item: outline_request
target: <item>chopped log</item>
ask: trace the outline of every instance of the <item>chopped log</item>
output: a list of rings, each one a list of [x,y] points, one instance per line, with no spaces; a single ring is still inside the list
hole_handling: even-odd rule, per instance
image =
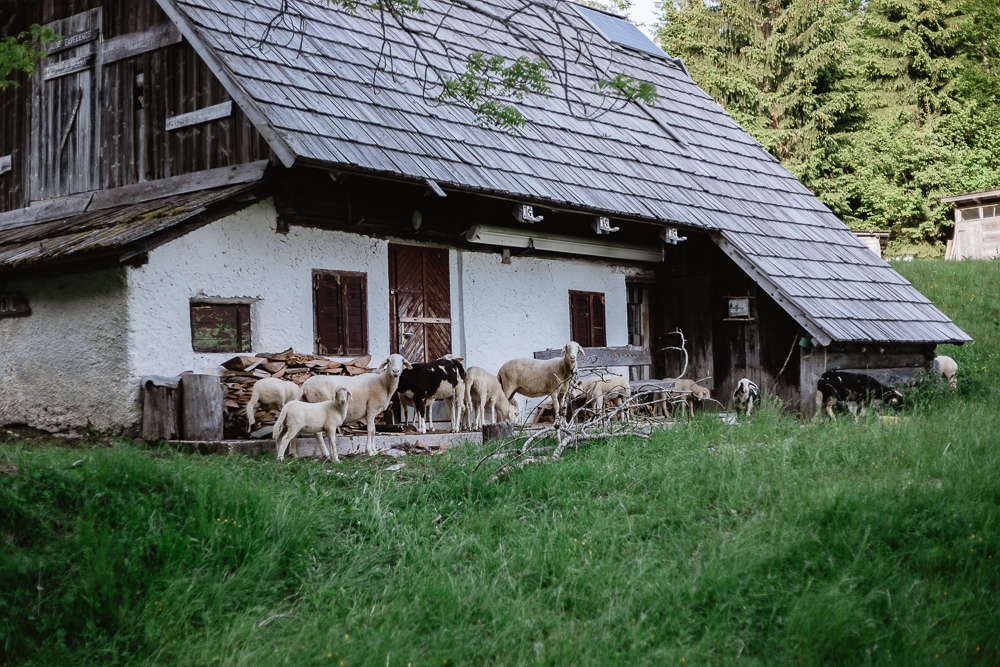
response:
[[[273,425],[269,426],[266,426],[260,429],[254,431],[249,435],[253,439],[259,439],[271,437],[274,429]]]
[[[346,363],[351,366],[358,368],[367,368],[367,367],[371,360],[371,355],[367,355],[369,356],[360,357]]]
[[[181,380],[181,401],[182,405],[181,438],[185,440],[198,441],[214,441],[223,439],[224,408],[224,399],[225,393],[218,377],[213,375],[192,374],[183,376]]]
[[[254,377],[263,378],[271,377],[271,373],[270,373],[265,370],[259,369],[255,369],[253,372]]]
[[[179,423],[180,396],[179,381],[174,377],[171,382],[145,377],[142,382],[143,392],[143,408],[142,439],[149,441],[153,441],[177,439],[180,432]]]
[[[516,430],[516,425],[511,423],[497,423],[493,424],[487,424],[482,427],[483,443],[493,440],[497,440],[514,437]]]
[[[294,354],[293,348],[289,347],[286,351],[280,353],[276,353],[264,354],[260,355],[272,361],[282,361],[287,362]]]

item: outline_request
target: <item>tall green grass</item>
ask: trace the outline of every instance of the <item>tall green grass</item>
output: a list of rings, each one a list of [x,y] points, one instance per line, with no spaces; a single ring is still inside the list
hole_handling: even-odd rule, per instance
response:
[[[484,472],[470,473],[482,452],[469,446],[435,457],[407,457],[405,469],[387,473],[389,461],[355,458],[338,465],[307,461],[186,456],[125,443],[69,449],[17,438],[0,445],[0,460],[18,464],[18,473],[0,478],[0,640],[7,664],[359,665],[686,664],[995,664],[999,662],[1000,454],[994,428],[1000,418],[993,358],[997,332],[979,308],[952,303],[984,280],[999,280],[1000,264],[915,262],[902,268],[919,287],[960,265],[949,281],[970,283],[931,297],[978,341],[951,351],[962,366],[960,391],[919,402],[903,411],[898,424],[871,419],[804,425],[768,406],[754,419],[732,428],[704,416],[645,442],[617,438],[582,448],[555,465],[530,467],[489,486]]]

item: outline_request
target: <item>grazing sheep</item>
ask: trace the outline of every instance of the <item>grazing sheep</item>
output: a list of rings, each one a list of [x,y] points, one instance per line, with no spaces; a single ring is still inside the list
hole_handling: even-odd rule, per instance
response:
[[[276,442],[278,460],[283,460],[285,451],[298,433],[314,434],[324,454],[328,460],[339,462],[336,434],[337,428],[344,422],[351,396],[350,392],[345,387],[340,387],[335,390],[333,400],[316,403],[309,403],[294,401],[287,403],[282,409],[274,428],[273,437]],[[332,448],[327,448],[321,435],[325,432]],[[292,454],[297,454],[293,443]]]
[[[255,410],[259,406],[263,409],[276,409],[281,410],[285,404],[291,401],[300,401],[302,394],[302,388],[295,383],[271,377],[258,380],[253,386],[251,398],[246,407],[246,413],[248,424],[248,432],[252,431],[255,423]]]
[[[459,432],[461,425],[461,419],[466,397],[465,383],[466,373],[461,359],[449,356],[428,363],[415,363],[401,374],[396,393],[402,405],[413,405],[417,418],[418,430],[421,434],[426,433],[427,425],[428,408],[435,399],[446,399],[449,403],[451,414],[451,426],[453,432]],[[433,417],[430,422],[433,428]]]
[[[607,403],[620,408],[631,396],[631,389],[628,379],[621,375],[609,374],[604,374],[600,376],[589,377],[577,382],[576,386],[587,399],[587,405],[598,411],[602,410]]]
[[[710,399],[710,390],[697,384],[693,380],[683,379],[676,379],[672,388],[668,389],[667,394],[673,399],[680,399],[689,409],[691,418],[694,418],[694,405],[696,400],[704,401]]]
[[[759,391],[757,385],[747,378],[742,378],[737,384],[732,395],[736,403],[737,411],[743,410],[748,416],[751,414],[755,404],[759,401]]]
[[[957,372],[958,366],[954,359],[948,356],[941,355],[935,357],[933,363],[934,371],[941,374],[943,378],[947,381],[950,388],[957,389]]]
[[[569,342],[563,348],[563,355],[554,359],[544,360],[521,358],[506,362],[500,369],[498,376],[505,398],[509,401],[516,392],[531,398],[547,396],[552,398],[557,423],[566,421],[562,413],[567,395],[571,387],[571,381],[577,370],[577,357],[583,354],[583,349],[577,342]]]
[[[488,405],[491,415],[491,422],[497,423],[498,412],[501,421],[516,422],[518,410],[516,403],[505,398],[499,379],[481,367],[471,367],[466,371],[465,384],[465,397],[467,414],[466,421],[469,428],[482,429],[485,419],[485,413]]]
[[[373,457],[377,453],[374,447],[375,417],[388,407],[396,390],[403,370],[412,368],[411,364],[399,354],[391,354],[378,368],[379,372],[354,376],[312,376],[302,386],[303,396],[308,402],[313,403],[331,400],[337,388],[344,387],[350,391],[352,397],[344,423],[350,423],[362,419],[366,419],[367,435],[366,452]]]
[[[821,418],[823,410],[833,420],[833,407],[840,403],[856,402],[869,403],[876,400],[894,406],[900,405],[904,399],[901,393],[882,384],[868,375],[843,371],[831,371],[823,374],[818,381],[816,397],[817,414],[815,418]]]

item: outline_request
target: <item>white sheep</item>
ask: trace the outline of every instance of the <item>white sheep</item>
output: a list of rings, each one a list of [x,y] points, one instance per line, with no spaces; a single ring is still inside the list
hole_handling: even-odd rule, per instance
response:
[[[941,355],[935,357],[933,363],[934,371],[941,374],[943,378],[947,381],[950,388],[957,389],[957,374],[958,366],[954,359],[948,356]]]
[[[265,410],[272,409],[281,410],[285,404],[291,401],[300,401],[302,394],[302,388],[295,383],[271,377],[258,380],[253,386],[251,398],[246,407],[246,413],[248,424],[248,432],[252,431],[255,423],[255,411],[258,406]]]
[[[672,402],[682,402],[682,411],[685,404],[690,412],[690,416],[694,418],[694,406],[696,399],[702,401],[711,399],[710,390],[688,379],[676,379],[672,387],[665,392],[656,394],[656,400],[668,399]],[[669,417],[666,407],[666,401],[663,404],[664,413]]]
[[[492,422],[497,423],[498,413],[501,421],[516,422],[518,411],[516,403],[508,400],[497,377],[480,367],[471,367],[466,371],[465,386],[466,420],[469,428],[482,429],[485,419],[486,408],[489,407]]]
[[[399,383],[400,376],[404,368],[411,369],[412,365],[405,358],[398,354],[392,354],[377,368],[380,372],[350,376],[312,376],[302,386],[303,396],[309,403],[314,403],[331,400],[336,389],[343,387],[349,390],[352,398],[344,422],[349,423],[362,419],[366,419],[367,435],[366,452],[373,457],[377,453],[374,446],[375,424],[375,417],[388,407]]]
[[[343,422],[348,410],[351,394],[346,388],[340,387],[334,393],[333,400],[316,403],[307,403],[299,401],[289,402],[283,407],[274,427],[273,436],[276,442],[278,460],[283,460],[285,451],[288,446],[299,433],[314,434],[326,458],[339,463],[336,430]],[[325,432],[332,448],[327,448],[321,435]],[[292,454],[297,454],[293,443]]]
[[[562,356],[548,360],[540,360],[524,358],[508,361],[500,369],[498,376],[505,398],[509,401],[516,392],[531,398],[549,396],[552,400],[557,422],[565,422],[565,417],[562,413],[567,395],[571,387],[571,381],[577,370],[577,357],[583,354],[583,348],[577,343],[571,341],[564,346]]]
[[[577,382],[577,387],[587,400],[587,406],[599,411],[608,403],[616,407],[621,407],[631,396],[631,387],[628,379],[621,375],[609,374],[585,378]]]

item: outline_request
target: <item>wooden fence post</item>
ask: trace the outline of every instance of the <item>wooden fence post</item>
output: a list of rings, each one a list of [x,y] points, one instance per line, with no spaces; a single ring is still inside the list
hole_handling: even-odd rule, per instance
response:
[[[175,377],[151,376],[146,376],[141,379],[143,409],[142,426],[142,438],[147,441],[171,440],[177,439],[179,434],[180,400],[179,378]]]

